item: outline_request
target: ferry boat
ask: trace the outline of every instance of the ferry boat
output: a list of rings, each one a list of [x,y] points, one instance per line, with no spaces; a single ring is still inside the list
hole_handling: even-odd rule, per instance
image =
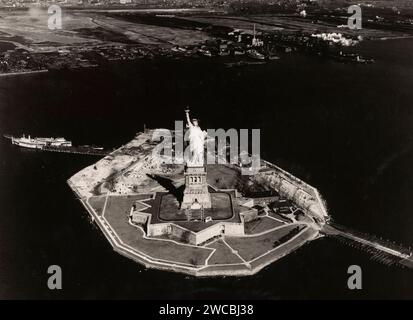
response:
[[[248,50],[247,53],[248,57],[252,58],[253,59],[260,60],[264,60],[265,58],[265,56],[257,51],[258,50],[252,49],[250,50]]]
[[[209,50],[205,49],[199,49],[198,52],[201,55],[207,57],[212,57],[212,53]]]
[[[42,149],[46,147],[72,147],[72,142],[67,140],[66,139],[61,137],[55,138],[44,138],[40,137],[32,138],[31,139],[30,134],[27,138],[24,134],[21,138],[16,138],[12,136],[10,137],[12,142],[12,144],[17,145],[23,147],[37,149]]]

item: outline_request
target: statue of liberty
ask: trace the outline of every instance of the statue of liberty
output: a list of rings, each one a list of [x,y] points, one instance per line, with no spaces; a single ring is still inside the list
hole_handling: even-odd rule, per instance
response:
[[[185,178],[185,187],[181,204],[181,209],[201,210],[210,208],[212,207],[211,200],[211,196],[208,190],[207,176],[206,169],[204,165],[204,146],[207,133],[200,128],[196,119],[190,120],[189,114],[189,110],[185,110],[188,130],[185,134],[185,140],[189,141],[189,145],[186,149],[184,154],[186,162],[186,166],[184,174]]]
[[[187,155],[187,162],[186,160],[188,166],[203,166],[204,162],[204,146],[206,134],[204,131],[202,131],[198,124],[198,119],[192,119],[192,123],[189,116],[189,109],[185,110],[187,122],[188,131],[186,134],[188,138],[189,142],[189,155]]]

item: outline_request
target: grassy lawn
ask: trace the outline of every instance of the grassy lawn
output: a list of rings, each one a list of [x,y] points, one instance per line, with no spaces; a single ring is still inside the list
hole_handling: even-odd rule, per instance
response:
[[[101,216],[104,205],[106,197],[104,196],[93,196],[95,197],[90,197],[88,200],[89,203],[92,207],[97,213],[99,216],[100,214]]]
[[[238,252],[247,262],[265,253],[270,250],[274,249],[274,242],[291,232],[296,226],[292,225],[289,225],[285,227],[268,233],[260,236],[244,238],[240,237],[226,237],[226,241],[233,249],[238,250]]]
[[[194,265],[202,265],[211,252],[212,251],[204,248],[191,247],[179,245],[172,242],[166,241],[149,240],[143,238],[143,232],[139,229],[133,226],[128,223],[128,215],[130,207],[136,199],[136,196],[113,196],[108,199],[108,201],[105,213],[105,217],[111,227],[121,239],[123,243],[142,252],[143,253],[156,259],[161,259]]]
[[[130,212],[130,210],[135,201],[142,200],[150,198],[150,195],[146,194],[138,194],[138,195],[116,196],[109,196],[107,203],[105,215],[107,217],[108,212],[121,212],[122,214],[122,219],[127,219],[128,216]]]
[[[276,257],[280,257],[291,252],[291,251],[296,249],[305,243],[316,231],[312,228],[308,228],[308,229],[304,231],[296,238],[290,242],[276,249],[269,254],[262,257],[258,259],[251,263],[251,267],[256,267],[262,264],[272,260]]]
[[[289,223],[291,223],[291,221],[287,218],[277,213],[275,213],[271,211],[270,210],[269,215],[275,218],[283,221]]]
[[[215,252],[210,259],[209,258],[208,264],[212,265],[215,264],[224,264],[241,263],[243,262],[239,257],[232,253],[232,252],[228,246],[224,244],[221,240],[219,240],[207,246],[210,248],[215,248],[216,250]]]
[[[207,183],[219,189],[236,189],[242,182],[242,177],[239,171],[234,168],[228,166],[222,165],[207,165]]]
[[[284,225],[283,223],[273,219],[266,217],[262,217],[258,219],[250,222],[245,223],[245,233],[248,234],[256,234],[279,226]]]

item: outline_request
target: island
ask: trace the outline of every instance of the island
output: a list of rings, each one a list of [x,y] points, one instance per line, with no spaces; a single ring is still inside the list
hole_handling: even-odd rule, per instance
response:
[[[262,159],[259,171],[252,175],[242,175],[241,164],[205,164],[200,155],[203,148],[203,133],[195,119],[191,122],[187,113],[188,129],[190,133],[190,159],[182,164],[172,164],[154,153],[154,148],[161,143],[153,138],[155,130],[148,129],[138,133],[135,138],[92,165],[85,168],[70,178],[68,183],[115,251],[147,267],[184,273],[196,276],[237,276],[252,275],[307,243],[322,236],[321,230],[329,218],[324,202],[316,189],[273,164]]]

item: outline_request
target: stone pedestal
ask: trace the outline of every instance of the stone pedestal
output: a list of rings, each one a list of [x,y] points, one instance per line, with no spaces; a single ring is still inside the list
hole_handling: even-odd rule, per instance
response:
[[[206,177],[206,171],[204,166],[187,166],[185,173],[185,187],[183,200],[181,205],[181,209],[191,209],[195,210],[199,209],[204,208],[204,209],[211,208],[211,197],[209,193],[208,188]]]

